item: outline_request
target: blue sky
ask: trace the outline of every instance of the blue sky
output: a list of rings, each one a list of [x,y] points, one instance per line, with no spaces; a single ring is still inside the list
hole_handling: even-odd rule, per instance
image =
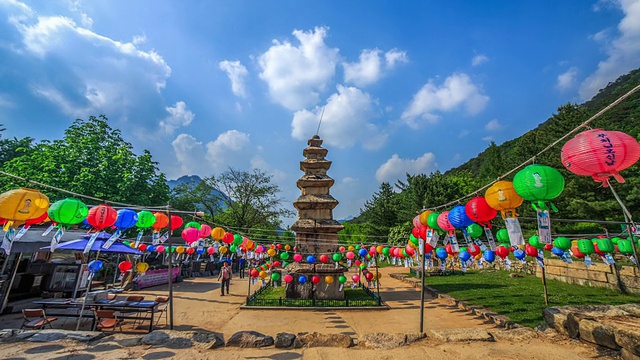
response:
[[[331,194],[340,202],[333,215],[338,219],[356,215],[384,181],[394,183],[410,174],[446,171],[477,155],[494,139],[498,144],[516,137],[537,126],[567,102],[582,103],[619,76],[640,67],[640,0],[567,1],[547,0],[509,1],[139,1],[134,0],[38,1],[0,0],[0,121],[7,129],[4,136],[33,137],[39,140],[59,138],[74,119],[104,113],[138,152],[148,148],[170,180],[189,173],[207,177],[232,167],[243,170],[259,168],[272,175],[288,208],[301,193],[294,183],[302,174],[298,166],[307,140],[316,133],[321,110],[325,111],[319,132],[333,164],[328,174],[336,180]],[[288,226],[296,219],[283,219]]]

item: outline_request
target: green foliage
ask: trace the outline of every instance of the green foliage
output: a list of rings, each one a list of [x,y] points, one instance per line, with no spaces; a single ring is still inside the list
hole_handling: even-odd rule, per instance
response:
[[[153,161],[150,153],[146,150],[139,156],[133,153],[133,146],[123,139],[119,130],[110,128],[107,117],[102,115],[96,118],[92,116],[88,120],[77,119],[66,131],[63,139],[51,141],[43,141],[34,145],[31,138],[3,141],[1,146],[12,151],[3,154],[2,170],[6,172],[77,193],[112,201],[151,206],[165,205],[168,199],[169,191],[164,174],[158,171],[157,162]],[[7,177],[0,177],[0,188],[4,191],[26,184]],[[61,199],[70,195],[46,189],[40,189],[54,199]]]

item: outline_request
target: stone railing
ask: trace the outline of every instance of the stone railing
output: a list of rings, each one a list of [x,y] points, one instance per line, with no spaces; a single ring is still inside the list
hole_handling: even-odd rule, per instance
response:
[[[595,263],[588,267],[581,261],[575,261],[571,264],[567,264],[560,260],[554,259],[545,259],[545,267],[547,279],[559,280],[564,282],[596,287],[603,287],[630,293],[640,293],[640,274],[637,267],[633,266],[613,265],[606,265],[602,263]],[[537,267],[536,276],[541,277],[542,273],[541,268]]]

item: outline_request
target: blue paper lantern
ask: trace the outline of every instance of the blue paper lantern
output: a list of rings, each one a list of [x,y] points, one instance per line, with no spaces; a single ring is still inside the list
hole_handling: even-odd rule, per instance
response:
[[[149,252],[154,252],[156,248],[157,247],[153,245],[149,245],[146,250]]]
[[[525,259],[526,255],[525,251],[521,250],[523,249],[517,248],[513,253],[514,257],[519,260],[521,260]]]
[[[358,253],[361,257],[365,257],[368,253],[367,249],[363,248],[361,248],[358,252]]]
[[[564,255],[564,251],[562,249],[555,247],[553,247],[551,253],[559,257],[562,257]]]
[[[458,255],[459,259],[464,262],[468,261],[471,257],[471,256],[468,251],[464,250],[461,250]]]
[[[496,255],[494,251],[489,249],[484,251],[483,256],[484,260],[490,263],[493,263],[495,260]]]
[[[205,251],[204,247],[201,247],[197,248],[196,252],[198,253],[196,254],[203,254]]]
[[[474,223],[474,221],[468,217],[466,213],[465,206],[459,204],[449,211],[448,215],[448,219],[451,224],[457,229],[465,229]]]
[[[138,213],[133,210],[125,208],[117,211],[117,218],[114,224],[115,227],[121,230],[129,229],[135,226],[137,222],[138,218]]]
[[[312,255],[308,255],[306,259],[307,263],[312,264],[313,262],[314,264],[316,260],[315,256]]]
[[[441,260],[445,260],[448,256],[448,254],[444,248],[437,248],[436,252],[436,256]]]
[[[308,278],[304,275],[300,275],[298,278],[298,282],[301,284],[302,284],[306,283],[307,279]]]
[[[88,263],[88,267],[91,273],[95,273],[100,270],[103,266],[103,262],[100,260],[92,260]]]

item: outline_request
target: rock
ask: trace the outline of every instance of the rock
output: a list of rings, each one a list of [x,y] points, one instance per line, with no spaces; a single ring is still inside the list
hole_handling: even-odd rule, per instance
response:
[[[278,348],[290,348],[293,344],[296,337],[296,335],[294,334],[282,332],[276,335],[275,343],[275,347]]]
[[[427,335],[431,338],[445,342],[455,342],[478,341],[492,341],[494,340],[492,336],[486,330],[478,328],[461,328],[457,329],[428,330]]]
[[[358,340],[358,346],[360,346],[369,349],[393,349],[407,344],[407,336],[404,334],[375,333],[374,333],[365,333],[360,336]]]
[[[35,330],[16,330],[14,333],[15,337],[19,340],[23,340],[29,338],[39,332]]]
[[[625,305],[620,305],[616,306],[616,308],[625,312],[634,317],[640,317],[640,304],[623,304]]]
[[[543,309],[543,317],[545,321],[550,327],[554,329],[559,333],[564,335],[568,335],[566,326],[567,318],[569,311],[565,309],[559,308],[555,308],[552,307]]]
[[[620,353],[620,357],[624,360],[640,360],[640,356],[637,355],[624,348],[622,348]]]
[[[497,341],[524,342],[525,342],[534,338],[539,337],[536,331],[530,328],[524,327],[519,328],[512,329],[506,330],[495,330],[497,331],[490,330],[489,332],[493,337]]]
[[[67,335],[65,332],[56,330],[45,329],[38,332],[29,337],[26,341],[37,342],[49,342],[58,341],[64,339]]]
[[[640,356],[640,328],[636,327],[616,327],[614,331],[615,342],[623,348],[635,355]]]
[[[260,333],[255,331],[240,331],[232,335],[227,342],[225,346],[231,346],[245,348],[258,348],[263,347],[270,346],[274,345],[274,341],[273,337],[266,335]]]
[[[141,339],[141,343],[147,345],[158,345],[165,344],[169,339],[169,335],[163,331],[159,330],[155,330],[145,336]]]
[[[195,346],[202,349],[215,349],[224,346],[225,344],[221,337],[214,333],[210,332],[200,331],[195,331],[191,339],[195,342]]]
[[[619,350],[621,347],[615,342],[614,328],[610,326],[604,325],[600,322],[589,319],[582,319],[579,323],[579,333],[581,339],[610,349]]]
[[[353,340],[349,335],[343,334],[323,334],[314,332],[312,333],[301,333],[297,335],[294,344],[294,348],[311,347],[337,347],[348,348],[354,345]]]
[[[511,278],[520,278],[525,277],[521,274],[517,273],[512,273],[508,276]]]
[[[568,336],[574,339],[580,339],[579,324],[581,320],[586,318],[585,314],[577,313],[569,313],[566,320],[565,325],[567,332]]]
[[[422,333],[408,333],[410,334],[406,334],[406,343],[409,344],[415,342],[424,338],[426,338],[426,334]]]
[[[103,338],[106,334],[102,332],[96,331],[69,331],[67,332],[66,333],[66,338],[71,340],[82,341],[92,341],[97,340]]]

